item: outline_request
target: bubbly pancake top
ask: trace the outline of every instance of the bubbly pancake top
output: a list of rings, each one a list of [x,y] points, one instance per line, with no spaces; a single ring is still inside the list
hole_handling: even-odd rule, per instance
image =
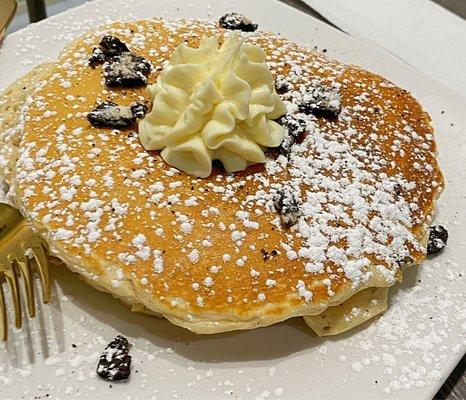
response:
[[[356,290],[378,273],[391,285],[403,262],[420,262],[426,253],[421,245],[434,202],[444,182],[435,159],[436,147],[429,118],[411,95],[383,78],[354,66],[345,65],[276,35],[260,32],[242,34],[247,42],[263,47],[290,115],[298,115],[305,123],[305,136],[284,154],[277,150],[269,151],[268,163],[254,166],[243,172],[227,175],[218,167],[208,179],[195,179],[165,164],[158,153],[145,151],[138,140],[137,127],[119,130],[92,127],[85,115],[103,100],[125,105],[150,99],[144,88],[121,89],[105,87],[102,67],[90,68],[88,59],[104,34],[114,35],[126,43],[133,53],[144,56],[153,66],[148,83],[154,83],[174,49],[184,41],[196,47],[203,35],[222,35],[226,32],[215,24],[201,21],[177,21],[145,20],[128,23],[114,23],[86,35],[61,57],[55,70],[28,102],[16,175],[17,189],[23,209],[33,223],[48,239],[50,244],[80,262],[97,282],[104,269],[114,269],[121,279],[132,278],[135,289],[152,298],[163,309],[181,315],[200,315],[212,311],[221,314],[242,315],[262,309],[269,313],[286,313],[284,306],[305,309],[307,305],[328,303],[342,290]],[[298,104],[316,84],[338,91],[342,101],[342,110],[337,118],[302,113]],[[293,226],[285,226],[276,205],[276,198],[285,195],[294,198],[296,207]],[[116,289],[122,282],[116,278],[112,284]]]

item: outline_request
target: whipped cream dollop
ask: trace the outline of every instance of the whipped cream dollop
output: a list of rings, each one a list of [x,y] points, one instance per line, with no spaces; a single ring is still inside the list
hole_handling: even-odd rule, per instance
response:
[[[260,47],[243,43],[238,34],[233,32],[219,47],[217,38],[203,36],[199,48],[190,48],[185,43],[176,48],[167,67],[163,70],[156,83],[147,88],[153,101],[152,111],[139,123],[139,135],[141,143],[146,150],[162,150],[161,155],[165,162],[174,167],[196,177],[208,177],[211,173],[213,160],[217,159],[221,161],[226,171],[233,172],[246,169],[249,165],[266,162],[264,148],[279,146],[284,138],[284,128],[274,120],[285,114],[287,110],[275,90],[273,76],[266,62],[266,55]]]

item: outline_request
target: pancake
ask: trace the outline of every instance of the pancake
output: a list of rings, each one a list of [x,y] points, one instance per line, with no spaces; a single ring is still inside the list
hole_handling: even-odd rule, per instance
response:
[[[379,76],[353,65],[345,65],[271,33],[242,34],[246,43],[262,46],[290,115],[298,115],[305,123],[305,137],[285,152],[270,150],[268,161],[231,175],[216,167],[210,177],[198,180],[165,164],[158,152],[146,152],[139,142],[136,127],[118,130],[91,126],[86,118],[87,113],[104,100],[127,106],[137,100],[151,104],[145,88],[118,89],[105,87],[101,68],[90,68],[87,61],[104,34],[119,37],[133,52],[146,58],[154,66],[148,84],[154,83],[174,49],[183,42],[195,48],[203,35],[223,37],[227,32],[213,23],[195,20],[165,21],[157,19],[115,23],[97,28],[72,44],[63,54],[27,102],[20,123],[21,138],[13,185],[14,201],[35,230],[47,241],[51,253],[92,285],[113,294],[137,310],[150,312],[197,333],[213,333],[266,326],[297,316],[316,316],[331,307],[325,315],[305,319],[319,335],[343,332],[383,310],[385,289],[402,278],[402,267],[424,261],[427,230],[435,203],[444,183],[436,158],[436,146],[429,117],[416,100],[406,91]],[[338,118],[302,113],[297,104],[304,92],[317,85],[332,87],[341,96],[342,110]],[[297,212],[290,227],[277,210],[276,197],[294,195]],[[382,300],[358,318],[345,318],[346,309],[367,305],[375,292]]]
[[[341,304],[337,306],[330,307],[318,315],[308,316],[303,317],[306,323],[318,336],[326,336],[333,335],[345,332],[355,327],[384,312],[387,308],[388,288],[382,287],[374,287],[360,291]]]
[[[20,119],[22,115],[21,111],[27,98],[33,93],[40,84],[44,77],[48,76],[54,65],[53,63],[43,63],[36,67],[31,71],[17,80],[4,90],[0,98],[0,179],[9,183],[14,169],[14,163],[17,158],[16,152],[20,139],[21,130],[20,127]]]

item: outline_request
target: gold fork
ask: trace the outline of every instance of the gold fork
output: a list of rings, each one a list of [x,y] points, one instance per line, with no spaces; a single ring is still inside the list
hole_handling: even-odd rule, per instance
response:
[[[11,292],[15,317],[15,326],[19,329],[22,325],[22,310],[18,277],[22,277],[24,284],[24,289],[28,312],[31,318],[35,316],[35,307],[32,271],[29,255],[34,259],[41,282],[43,303],[49,303],[51,287],[47,258],[42,239],[33,232],[18,210],[6,204],[0,203],[0,340],[7,341],[8,330],[5,299],[2,287],[5,280]]]

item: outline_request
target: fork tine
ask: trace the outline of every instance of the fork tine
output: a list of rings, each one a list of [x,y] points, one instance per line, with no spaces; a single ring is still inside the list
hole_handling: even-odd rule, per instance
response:
[[[31,318],[35,316],[35,312],[34,291],[32,277],[31,273],[31,269],[28,258],[29,257],[23,256],[15,259],[17,265],[20,271],[23,278],[26,298],[28,305],[28,311]]]
[[[17,329],[21,328],[22,324],[22,314],[21,303],[18,285],[18,281],[17,272],[12,265],[11,272],[6,274],[5,273],[5,277],[10,289],[13,301],[14,310],[15,314],[15,325]]]
[[[40,277],[42,289],[43,299],[43,303],[48,303],[50,299],[51,293],[51,286],[50,281],[48,261],[43,247],[41,246],[36,246],[31,248],[36,261]]]
[[[7,340],[8,336],[7,322],[6,309],[6,305],[4,300],[3,289],[3,279],[4,275],[2,271],[0,271],[0,340],[5,341]]]

